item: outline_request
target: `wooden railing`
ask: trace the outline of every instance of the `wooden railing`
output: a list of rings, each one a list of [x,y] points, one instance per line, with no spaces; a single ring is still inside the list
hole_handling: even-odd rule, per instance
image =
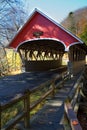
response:
[[[77,103],[79,102],[79,97],[80,89],[82,84],[81,80],[82,82],[82,74],[78,79],[76,83],[73,87],[72,91],[71,92],[68,96],[66,100],[65,101],[65,105],[64,103],[65,107],[65,118],[67,118],[71,127],[71,130],[82,130],[82,128],[78,120],[77,116],[76,112],[77,114],[77,110],[75,110],[76,105],[78,105]],[[78,107],[80,106],[76,106]]]
[[[63,73],[54,77],[52,77],[54,78],[44,83],[30,91],[31,90],[26,90],[24,94],[21,95],[14,98],[14,99],[9,102],[5,104],[0,104],[0,130],[9,130],[11,129],[18,123],[23,119],[24,119],[24,124],[25,128],[31,127],[30,126],[30,113],[32,109],[33,109],[40,103],[50,95],[53,97],[55,94],[55,89],[59,87],[61,85],[62,87],[64,82],[68,77],[68,76],[67,72],[63,72]],[[10,108],[20,101],[23,101],[24,107],[23,111],[19,114],[9,121],[2,127],[1,123],[2,119],[1,118],[2,112],[9,108]],[[44,94],[35,102],[33,102],[35,103],[31,105],[30,100],[30,95],[42,88],[47,87],[45,86],[49,86],[49,87],[48,91]]]
[[[77,118],[76,114],[73,109],[70,102],[69,102],[65,104],[65,108],[66,114],[70,124],[71,128],[71,130],[82,130],[81,126]]]

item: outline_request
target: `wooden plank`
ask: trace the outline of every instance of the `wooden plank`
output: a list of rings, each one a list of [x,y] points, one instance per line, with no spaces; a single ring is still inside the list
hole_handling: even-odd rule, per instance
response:
[[[82,130],[81,126],[74,111],[72,108],[71,104],[68,102],[69,103],[65,103],[65,111],[67,116],[72,128],[72,130]]]
[[[1,111],[3,111],[10,107],[11,107],[17,103],[17,102],[22,101],[25,97],[25,95],[19,95],[21,96],[17,96],[12,100],[4,104],[1,104]]]

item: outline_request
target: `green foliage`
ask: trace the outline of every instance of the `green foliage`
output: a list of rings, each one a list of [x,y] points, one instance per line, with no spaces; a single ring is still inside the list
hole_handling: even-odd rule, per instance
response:
[[[80,33],[80,37],[85,43],[87,46],[87,25],[86,25],[83,32],[82,33],[81,35]]]
[[[3,126],[10,120],[13,118],[19,113],[23,110],[23,102],[21,101],[22,102],[18,102],[17,104],[10,108],[5,110],[6,111],[2,112],[1,119],[2,119],[1,124]]]
[[[20,56],[19,57],[19,53],[15,52],[13,49],[9,49],[5,52],[7,52],[7,57],[9,69],[9,71],[15,71],[21,69],[22,62]]]
[[[3,112],[1,116],[2,118],[1,117],[2,121],[1,123],[3,127],[8,121],[12,119],[18,114],[23,111],[24,107],[24,105],[23,101],[21,101],[19,102],[14,105],[12,105],[14,106],[7,109]],[[32,105],[33,104],[38,100],[39,100],[42,95],[44,95],[44,94],[48,89],[48,85],[46,89],[44,86],[44,88],[37,91],[30,95],[30,104]],[[37,105],[30,113],[31,118],[37,111],[39,111],[46,102],[46,100],[42,101],[39,105]]]
[[[0,46],[0,75],[5,75],[8,71],[8,63],[5,49],[4,47]]]
[[[0,73],[1,77],[3,75],[13,74],[11,73],[14,72],[15,70],[15,72],[20,70],[21,73],[21,68],[22,64],[21,57],[20,59],[19,53],[15,52],[13,49],[9,49],[2,47],[0,49]]]

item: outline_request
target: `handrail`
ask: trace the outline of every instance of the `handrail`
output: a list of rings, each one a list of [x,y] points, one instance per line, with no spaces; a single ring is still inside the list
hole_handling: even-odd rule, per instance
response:
[[[31,90],[26,90],[24,94],[19,95],[19,96],[14,98],[14,99],[9,102],[4,104],[0,104],[0,129],[3,130],[9,130],[17,124],[20,120],[24,118],[24,122],[25,128],[30,127],[30,111],[33,109],[40,103],[45,99],[46,99],[47,96],[52,95],[52,98],[55,94],[55,90],[57,86],[58,87],[59,85],[64,83],[64,81],[66,77],[67,76],[65,76],[67,72],[65,72],[61,74],[48,81],[47,81],[34,89],[30,91]],[[24,111],[19,114],[10,121],[9,120],[3,128],[2,129],[1,122],[1,115],[3,111],[11,107],[20,101],[23,101],[24,103]],[[34,92],[39,90],[41,88],[46,86],[47,85],[49,84],[50,85],[50,89],[43,95],[42,95],[40,99],[38,99],[32,106],[30,103],[30,94],[34,93]],[[60,84],[60,81],[58,86],[58,82],[56,87],[55,84],[55,81],[59,79],[60,78],[62,78],[62,80]],[[68,79],[68,74],[67,77]]]
[[[72,130],[82,130],[81,126],[79,122],[73,109],[70,102],[66,102],[65,104],[65,108],[66,114],[70,123]]]
[[[80,91],[80,87],[82,79],[82,74],[78,79],[76,83],[73,87],[72,91],[70,93],[64,103],[65,112],[65,116],[68,120],[70,124],[72,130],[82,130],[82,128],[77,118],[76,114],[74,110],[76,102],[77,102],[79,93]]]

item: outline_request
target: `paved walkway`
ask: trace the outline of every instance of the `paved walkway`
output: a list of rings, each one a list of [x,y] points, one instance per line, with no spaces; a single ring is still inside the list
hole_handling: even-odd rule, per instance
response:
[[[59,73],[64,69],[66,68],[62,67],[56,70],[49,71],[43,72],[29,72],[23,73],[16,75],[11,76],[7,76],[0,78],[0,103],[4,103],[11,100],[16,96],[18,95],[25,94],[23,93],[27,90],[31,90],[36,87],[37,87],[43,83],[53,78],[54,74],[55,75],[61,74]]]
[[[78,78],[78,76],[73,77],[71,80],[69,80],[67,81],[62,89],[59,89],[58,92],[53,99],[48,99],[48,101],[41,111],[35,115],[31,122],[31,127],[27,130],[64,130],[64,125],[62,123],[63,118],[64,114],[64,102],[67,97],[71,92]]]

